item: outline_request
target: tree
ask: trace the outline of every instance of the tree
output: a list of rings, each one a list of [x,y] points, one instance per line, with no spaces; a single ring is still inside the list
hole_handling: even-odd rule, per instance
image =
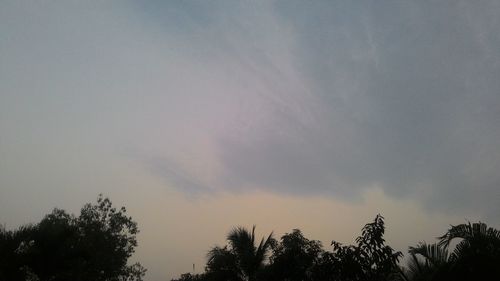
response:
[[[426,244],[425,242],[421,242],[415,247],[410,247],[409,250],[410,258],[406,268],[401,268],[401,279],[406,280],[418,281],[437,280],[442,280],[444,277],[448,269],[449,259],[449,254],[446,248],[442,247],[437,244]]]
[[[82,260],[77,259],[84,253],[79,244],[80,238],[76,218],[59,209],[54,209],[52,213],[44,217],[41,222],[36,225],[31,235],[30,245],[24,250],[23,255],[30,259],[26,266],[29,270],[30,274],[35,275],[41,280],[67,280],[80,275]]]
[[[141,281],[146,271],[140,264],[128,265],[127,262],[137,245],[136,235],[138,231],[137,224],[127,215],[124,207],[117,209],[113,207],[110,200],[99,195],[96,205],[86,203],[78,217],[68,214],[64,210],[54,209],[52,213],[45,216],[39,224],[22,227],[14,231],[0,231],[0,260],[9,260],[0,266],[0,280],[26,280],[57,281],[62,280],[86,281],[90,280],[101,281]]]
[[[453,240],[458,239],[459,241],[450,255],[449,259],[450,263],[450,279],[459,280],[486,280],[493,277],[500,280],[500,231],[490,227],[485,224],[480,222],[471,224],[470,223],[452,226],[443,236],[439,237],[439,245],[448,249],[450,244]]]
[[[238,264],[245,279],[245,280],[252,281],[256,280],[257,273],[263,266],[272,242],[272,233],[270,233],[267,239],[262,238],[258,246],[255,246],[255,225],[254,225],[251,232],[242,227],[237,227],[228,234],[227,238],[233,252],[237,256]]]
[[[223,248],[216,246],[209,251],[208,255],[208,259],[206,267],[206,279],[209,280],[239,281],[244,280],[243,275],[238,263],[237,256],[225,246]]]
[[[329,262],[335,276],[334,280],[359,281],[365,280],[376,281],[389,280],[393,278],[398,271],[397,263],[402,255],[402,252],[395,252],[390,246],[386,245],[383,236],[385,230],[384,219],[380,214],[375,217],[373,222],[365,225],[362,230],[362,235],[356,239],[357,245],[355,246],[351,245],[345,246],[335,241],[332,241],[333,250],[332,254],[327,256]]]
[[[195,276],[188,274],[182,275],[180,280],[190,280],[196,276],[197,280],[238,281],[270,280],[277,281],[283,280],[296,281],[381,281],[396,279],[399,270],[397,263],[402,254],[393,250],[390,246],[386,245],[383,236],[385,229],[383,216],[377,215],[374,221],[365,225],[362,230],[362,235],[356,239],[357,245],[351,245],[345,246],[333,240],[333,252],[323,251],[320,241],[306,239],[300,230],[296,229],[282,236],[279,243],[272,238],[272,232],[267,239],[263,238],[257,246],[255,242],[255,225],[251,232],[241,227],[234,228],[227,236],[228,245],[224,247],[214,247],[209,251],[206,273]],[[269,248],[273,250],[268,263],[265,262]]]
[[[128,260],[134,252],[137,245],[136,236],[138,232],[137,223],[133,221],[131,217],[127,216],[125,206],[118,209],[114,208],[110,200],[99,195],[96,205],[86,204],[82,209],[76,224],[80,233],[85,238],[80,240],[80,247],[86,260],[86,266],[84,270],[87,280],[140,280],[146,271],[139,264],[127,265]]]
[[[251,232],[242,227],[236,227],[226,236],[230,247],[215,247],[208,253],[207,274],[207,278],[214,278],[209,280],[243,280],[252,281],[257,280],[257,275],[264,265],[265,260],[273,242],[272,233],[266,239],[262,238],[258,246],[255,245],[255,227],[254,225]],[[218,279],[214,276],[218,276]]]
[[[7,231],[4,227],[0,227],[0,280],[25,280],[27,268],[23,268],[31,259],[23,253],[32,245],[32,234],[34,231],[34,226],[30,225],[20,226],[19,230],[13,231]]]
[[[421,242],[417,247],[410,247],[409,252],[411,258],[406,268],[403,272],[404,279],[413,281],[424,280],[490,280],[493,278],[500,279],[500,270],[498,266],[500,263],[500,232],[493,228],[489,227],[485,224],[480,222],[478,223],[470,223],[453,226],[443,235],[438,238],[440,242],[430,245]],[[460,240],[450,253],[450,244],[455,239]]]
[[[269,280],[288,280],[293,281],[312,280],[311,271],[320,258],[323,252],[321,242],[316,240],[310,240],[304,237],[302,233],[299,229],[294,229],[292,233],[288,233],[282,236],[279,244],[274,247],[273,252],[270,258],[270,263],[268,270]]]

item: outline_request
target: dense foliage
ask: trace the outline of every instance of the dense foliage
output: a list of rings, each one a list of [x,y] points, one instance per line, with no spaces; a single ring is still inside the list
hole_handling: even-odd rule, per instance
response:
[[[500,280],[500,231],[490,227],[483,223],[475,223],[461,224],[456,226],[452,226],[443,236],[439,237],[439,242],[432,244],[420,243],[415,247],[410,247],[410,260],[406,269],[402,270],[401,279],[414,281],[425,280],[441,280],[445,281],[450,280]],[[455,240],[458,240],[456,246],[450,250],[450,243]]]
[[[356,245],[343,245],[335,241],[331,242],[332,250],[324,250],[319,241],[306,239],[300,230],[296,229],[282,236],[279,241],[273,239],[271,234],[266,240],[262,239],[259,245],[255,244],[254,228],[251,232],[240,227],[230,233],[228,237],[228,245],[223,247],[215,247],[210,250],[205,273],[195,275],[188,273],[173,281],[205,281],[209,280],[232,281],[260,280],[265,281],[388,281],[483,280],[500,280],[500,231],[487,226],[483,223],[464,224],[453,226],[434,244],[419,243],[416,247],[409,247],[409,258],[406,266],[399,266],[398,262],[403,253],[394,251],[390,246],[386,245],[383,236],[385,231],[384,218],[378,214],[373,222],[365,225],[360,236],[356,240]],[[251,271],[244,269],[247,264],[252,264]],[[456,245],[453,249],[450,244]],[[246,249],[241,251],[238,247]]]
[[[0,280],[17,281],[34,280],[49,281],[141,281],[146,270],[139,264],[128,265],[127,262],[137,245],[136,235],[138,231],[137,224],[127,215],[124,207],[116,210],[109,199],[99,196],[96,204],[87,204],[82,208],[79,217],[71,215],[60,209],[54,209],[52,213],[45,216],[38,224],[23,226],[11,232],[0,228]]]
[[[386,245],[383,236],[385,228],[382,216],[377,215],[374,221],[366,225],[362,230],[362,235],[356,239],[357,245],[343,245],[337,242],[332,241],[332,251],[325,251],[319,241],[306,239],[300,230],[296,229],[282,236],[280,241],[273,240],[271,233],[266,239],[262,239],[259,245],[255,245],[254,227],[251,232],[239,226],[228,235],[228,246],[222,247],[215,247],[209,251],[209,257],[205,273],[199,275],[183,274],[178,281],[199,280],[214,280],[249,281],[256,280],[291,281],[336,280],[357,281],[388,280],[398,274],[399,270],[397,263],[402,254],[394,251],[391,247]],[[264,258],[270,253],[269,259]]]
[[[405,266],[397,265],[403,254],[386,245],[384,237],[385,229],[384,218],[378,214],[374,220],[363,227],[355,245],[344,245],[334,240],[326,251],[320,241],[307,239],[300,230],[295,229],[276,240],[272,233],[257,241],[254,226],[251,230],[241,227],[234,228],[227,235],[227,245],[214,247],[208,251],[205,273],[200,274],[185,273],[173,281],[371,281],[500,280],[500,231],[481,223],[470,223],[453,226],[433,244],[422,242],[413,247],[409,247],[409,256]],[[138,263],[129,265],[128,261],[137,246],[136,236],[138,232],[137,224],[127,215],[124,207],[115,209],[109,199],[99,196],[96,204],[85,204],[78,217],[56,208],[37,224],[22,226],[15,230],[6,230],[0,226],[0,281],[142,281],[146,270]]]
[[[227,237],[229,244],[230,245],[222,248],[218,247],[214,247],[208,254],[207,271],[205,278],[208,280],[248,280],[250,281],[259,280],[258,275],[262,271],[266,257],[274,241],[272,237],[272,232],[266,239],[262,238],[258,246],[255,245],[255,225],[251,232],[242,227],[237,227],[230,232]]]

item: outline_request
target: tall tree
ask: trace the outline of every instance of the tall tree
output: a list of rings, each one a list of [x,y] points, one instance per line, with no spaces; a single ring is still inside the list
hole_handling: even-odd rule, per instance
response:
[[[335,241],[332,242],[333,248],[332,254],[328,256],[330,262],[337,280],[356,281],[383,281],[392,279],[397,274],[398,270],[397,264],[403,253],[394,251],[390,246],[386,245],[383,237],[385,230],[384,219],[380,214],[375,217],[373,222],[365,225],[362,230],[362,235],[356,239],[357,245],[351,245],[345,246]]]
[[[236,255],[240,268],[246,280],[251,281],[256,280],[256,274],[263,266],[272,242],[272,233],[270,233],[266,240],[263,236],[258,246],[255,245],[255,225],[254,225],[251,232],[242,227],[237,227],[228,234],[227,239],[233,251]]]
[[[312,280],[312,275],[311,270],[320,258],[323,252],[321,242],[314,240],[310,240],[303,236],[302,232],[298,229],[294,229],[293,231],[282,236],[279,243],[274,247],[273,252],[270,258],[271,263],[268,269],[269,280],[282,280],[297,281]]]
[[[221,280],[242,280],[253,281],[257,280],[257,275],[263,267],[271,245],[273,242],[272,233],[266,238],[262,238],[258,245],[255,244],[256,240],[255,233],[255,225],[250,232],[245,227],[237,227],[230,231],[227,237],[229,247],[222,248],[218,247],[213,248],[209,253],[209,260],[207,264],[207,275],[212,276],[222,274],[229,279],[218,279]]]
[[[450,272],[450,278],[457,280],[486,280],[492,278],[500,279],[500,231],[496,229],[489,227],[484,223],[479,222],[474,224],[469,223],[452,226],[443,236],[439,237],[439,245],[448,248],[451,242],[456,239],[459,241],[450,255],[449,259],[451,263]]]
[[[470,223],[453,226],[443,235],[439,238],[439,243],[429,245],[422,243],[409,249],[410,259],[406,267],[402,272],[402,277],[406,280],[416,281],[423,280],[496,280],[500,278],[500,232],[494,228],[488,227],[483,223],[480,222],[476,223]],[[453,240],[458,240],[456,246],[452,249],[449,248]]]

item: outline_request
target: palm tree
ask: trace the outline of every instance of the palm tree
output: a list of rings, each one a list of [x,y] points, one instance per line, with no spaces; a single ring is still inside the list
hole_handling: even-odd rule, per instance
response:
[[[242,281],[243,279],[241,271],[238,265],[238,261],[236,255],[231,252],[226,246],[222,248],[217,246],[209,251],[208,256],[207,254],[208,259],[206,267],[206,275],[205,273],[206,280],[210,280],[238,281]]]
[[[500,244],[500,231],[496,229],[489,227],[485,224],[480,222],[471,224],[470,223],[453,226],[440,238],[439,245],[443,247],[448,248],[451,242],[456,239],[461,239],[455,247],[453,251],[450,255],[449,260],[452,264],[451,272],[454,278],[472,278],[476,280],[486,280],[490,276],[494,276],[498,279],[500,279]]]
[[[273,233],[269,234],[267,239],[262,238],[258,246],[255,245],[255,225],[254,225],[251,232],[243,227],[236,227],[228,234],[227,239],[231,247],[231,250],[238,260],[238,264],[244,279],[250,281],[256,280],[256,274],[263,266],[269,250],[274,240],[272,237]]]
[[[436,244],[426,244],[425,242],[421,242],[415,247],[409,247],[410,258],[406,268],[402,269],[401,273],[404,280],[420,281],[429,280],[439,280],[440,276],[447,266],[449,261],[449,255],[447,249]]]
[[[450,242],[454,239],[462,239],[460,243],[456,247],[454,251],[451,256],[452,259],[457,259],[460,255],[460,251],[465,249],[467,247],[483,247],[489,245],[491,246],[500,244],[500,231],[496,229],[489,227],[484,223],[480,222],[471,224],[470,222],[467,224],[461,224],[456,226],[452,226],[444,235],[437,239],[440,239],[439,244],[440,246],[449,247]],[[489,249],[494,251],[494,247]],[[499,249],[495,249],[498,251]]]
[[[491,276],[496,276],[496,280],[500,279],[500,269],[498,265],[500,264],[500,231],[490,227],[483,223],[470,223],[453,226],[442,236],[438,238],[439,243],[429,245],[425,243],[421,243],[415,247],[409,247],[410,259],[406,268],[402,272],[403,279],[415,281],[422,280],[489,280]],[[460,239],[451,253],[448,252],[451,242],[456,239]]]

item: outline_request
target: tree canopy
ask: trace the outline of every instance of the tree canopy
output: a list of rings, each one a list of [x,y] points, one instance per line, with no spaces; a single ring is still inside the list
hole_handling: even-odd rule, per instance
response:
[[[265,261],[272,244],[275,243],[271,233],[267,238],[263,237],[258,245],[256,245],[255,230],[254,225],[251,231],[243,227],[236,227],[228,234],[227,239],[229,245],[222,248],[217,246],[213,248],[209,251],[208,258],[206,278],[209,280],[246,280],[251,281],[258,280],[257,277],[261,272],[264,266]]]
[[[0,280],[18,281],[16,280],[65,281],[69,280],[78,281],[140,281],[145,273],[145,269],[138,263],[131,265],[127,263],[134,252],[137,243],[136,236],[138,232],[137,223],[127,216],[125,207],[117,209],[113,207],[110,200],[100,195],[96,204],[85,204],[78,217],[59,209],[55,209],[37,224],[22,226],[16,230],[10,231],[0,228]]]
[[[383,216],[377,215],[374,221],[366,225],[362,230],[362,235],[356,239],[357,245],[345,245],[332,241],[332,251],[325,251],[319,241],[306,239],[300,230],[295,229],[290,233],[283,235],[279,241],[272,239],[272,235],[262,239],[258,247],[255,243],[254,227],[251,232],[241,227],[235,228],[228,236],[229,245],[224,247],[214,247],[209,252],[206,272],[198,275],[185,274],[177,281],[200,280],[222,280],[305,281],[320,281],[337,280],[356,281],[389,280],[399,272],[397,263],[402,254],[393,250],[390,246],[386,245],[383,236],[385,229]],[[268,260],[264,259],[269,248],[272,251]]]
[[[406,269],[402,271],[402,279],[414,281],[423,280],[495,280],[500,279],[500,231],[490,227],[481,222],[476,223],[470,223],[453,226],[443,235],[439,237],[438,243],[430,244],[423,242],[419,243],[416,247],[409,247],[410,260]],[[455,247],[450,248],[451,242],[457,240]]]
[[[438,243],[430,244],[423,242],[410,248],[406,266],[397,264],[403,255],[386,244],[384,237],[385,229],[384,217],[377,215],[374,220],[363,227],[360,236],[355,239],[356,245],[344,245],[336,241],[332,241],[330,250],[325,250],[319,241],[307,239],[300,230],[296,229],[283,235],[279,240],[273,240],[270,235],[267,240],[263,239],[258,248],[254,243],[255,238],[254,233],[240,227],[233,230],[228,237],[229,245],[222,247],[215,247],[210,250],[205,274],[183,274],[180,278],[172,281],[205,281],[209,280],[228,281],[258,280],[267,281],[403,281],[466,280],[496,280],[500,277],[500,231],[481,223],[470,223],[453,226],[443,235],[438,238]],[[241,266],[247,263],[241,260],[255,258],[256,250],[269,243],[270,255],[268,259],[258,258],[258,267],[252,267],[253,275],[245,274]]]
[[[273,233],[258,240],[255,234],[255,226],[250,230],[240,226],[234,228],[227,234],[227,245],[213,247],[208,251],[205,272],[201,274],[185,273],[173,281],[375,281],[500,280],[500,231],[481,222],[461,224],[452,226],[432,244],[421,242],[409,249],[409,255],[405,267],[398,264],[402,254],[386,244],[384,218],[378,214],[372,222],[366,224],[361,230],[361,235],[355,239],[355,245],[345,245],[333,240],[329,249],[324,249],[320,241],[307,239],[300,229],[294,229],[277,240],[273,238]],[[125,207],[115,208],[109,199],[100,195],[96,203],[84,205],[78,216],[56,208],[38,223],[25,225],[13,230],[7,230],[0,225],[0,281],[142,281],[146,271],[139,263],[129,264],[129,260],[138,244],[136,236],[139,231],[136,222],[127,214]]]

